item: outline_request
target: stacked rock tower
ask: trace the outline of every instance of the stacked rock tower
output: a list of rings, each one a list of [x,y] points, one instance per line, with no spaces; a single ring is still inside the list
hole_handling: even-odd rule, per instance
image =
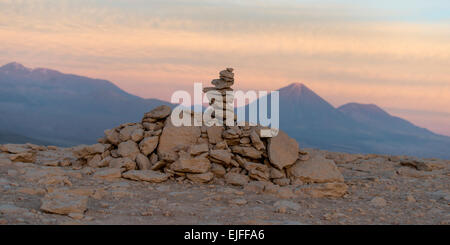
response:
[[[339,189],[339,196],[344,194],[347,189],[342,176],[333,161],[312,155],[299,149],[298,142],[280,130],[276,136],[267,136],[260,133],[266,128],[259,125],[227,125],[175,126],[171,119],[172,108],[167,105],[162,105],[145,114],[141,122],[135,123],[125,123],[113,129],[105,130],[105,136],[98,140],[99,144],[88,146],[78,146],[73,152],[78,159],[77,163],[80,167],[87,166],[100,169],[95,171],[95,177],[104,178],[123,178],[154,183],[169,180],[175,180],[179,182],[212,183],[224,183],[245,186],[255,182],[269,190],[275,190],[281,186],[294,185],[301,183],[322,183],[333,182],[333,190]],[[229,105],[233,103],[233,98],[229,96],[234,82],[234,76],[232,67],[220,72],[220,78],[212,80],[213,87],[205,88],[204,91],[211,100],[212,107],[226,112],[235,109]],[[214,120],[222,120],[227,118],[228,112],[221,118],[216,114]],[[326,174],[317,174],[317,169],[327,169]],[[192,117],[196,114],[190,112],[185,114]],[[332,190],[330,196],[336,194]]]
[[[219,125],[225,125],[227,121],[227,118],[230,119],[228,125],[234,123],[235,119],[234,112],[234,99],[233,90],[231,87],[234,83],[234,77],[233,68],[227,68],[219,73],[219,79],[214,79],[210,82],[215,86],[213,87],[207,87],[202,90],[207,96],[214,111],[211,111],[212,117],[216,119]],[[214,122],[204,122],[210,125]],[[219,114],[215,113],[219,111]]]

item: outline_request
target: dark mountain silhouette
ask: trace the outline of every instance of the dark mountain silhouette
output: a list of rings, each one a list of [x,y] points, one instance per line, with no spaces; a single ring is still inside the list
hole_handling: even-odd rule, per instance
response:
[[[97,138],[101,137],[105,129],[112,128],[122,123],[139,121],[144,113],[161,104],[173,105],[164,101],[153,99],[144,99],[127,93],[108,81],[61,73],[57,71],[43,68],[29,69],[18,63],[11,63],[0,67],[0,142],[50,144],[66,146],[95,143]],[[335,108],[330,104],[303,84],[295,83],[279,89],[280,103],[280,127],[299,142],[302,147],[310,147],[328,150],[355,153],[373,153],[403,155],[413,155],[423,157],[433,157],[450,159],[450,137],[439,135],[423,128],[418,127],[403,119],[391,115],[375,105],[367,105],[351,103]]]
[[[403,133],[414,134],[418,136],[426,134],[433,134],[432,132],[424,128],[421,128],[401,118],[393,116],[389,114],[376,105],[372,104],[349,103],[339,107],[338,110],[339,110],[356,121],[372,128],[389,131],[393,133]]]
[[[40,145],[51,145],[51,143],[49,142],[44,141],[32,138],[25,136],[12,133],[8,132],[4,132],[0,131],[0,144],[5,144],[10,143],[15,144],[32,143]]]
[[[338,108],[334,107],[303,84],[295,83],[279,89],[280,115],[280,128],[296,139],[302,146],[342,152],[357,153],[371,153],[420,156],[421,157],[436,157],[450,159],[450,137],[439,135],[423,128],[418,127],[403,119],[391,115],[375,105],[366,105],[354,103],[349,103]],[[270,93],[267,99],[270,103]]]
[[[39,68],[31,69],[17,63],[11,63],[0,67],[0,129],[8,134],[25,135],[31,139],[24,139],[24,141],[38,142],[50,142],[57,145],[66,146],[84,143],[95,143],[97,138],[101,137],[105,129],[114,127],[122,123],[133,121],[139,121],[144,113],[159,105],[169,103],[154,99],[144,99],[125,92],[109,81],[68,74],[64,74],[54,70]]]
[[[298,139],[303,138],[302,142],[315,147],[325,148],[331,146],[341,151],[349,151],[353,150],[349,146],[341,144],[341,139],[346,136],[353,133],[351,129],[355,122],[338,111],[334,107],[303,84],[295,83],[286,87],[279,89],[280,107],[280,128],[286,131],[294,137]],[[325,142],[323,138],[329,138]]]

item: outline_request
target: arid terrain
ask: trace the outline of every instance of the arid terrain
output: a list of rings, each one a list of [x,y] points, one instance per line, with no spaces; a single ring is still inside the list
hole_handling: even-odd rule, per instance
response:
[[[212,81],[213,87],[204,88],[214,110],[210,117],[199,117],[192,111],[183,111],[178,114],[167,105],[161,105],[144,114],[140,122],[122,124],[112,129],[106,129],[97,144],[64,148],[31,144],[0,144],[0,224],[7,224],[450,224],[450,162],[436,159],[420,159],[406,156],[354,155],[301,148],[301,144],[282,131],[248,123],[238,124],[232,113],[232,100],[226,95],[234,81],[233,68],[227,68],[219,73],[219,78]],[[193,122],[199,118],[202,126],[177,125],[175,120],[182,119]],[[231,126],[222,126],[227,117],[235,123]]]
[[[162,183],[153,183],[145,181],[136,181],[119,177],[99,175],[105,168],[82,167],[73,163],[76,159],[71,148],[46,147],[33,145],[8,145],[9,150],[22,153],[0,153],[0,224],[7,224],[450,224],[450,161],[431,159],[424,161],[404,161],[412,158],[374,155],[354,155],[304,149],[310,155],[320,155],[334,160],[343,177],[348,189],[342,197],[322,197],[306,190],[317,188],[315,184],[304,184],[290,185],[286,187],[264,188],[267,183],[262,181],[252,181],[242,187],[225,183],[224,179],[216,178],[206,184],[193,182],[187,179],[169,180]],[[32,163],[23,163],[18,154],[26,158],[25,153],[33,152],[35,158]]]

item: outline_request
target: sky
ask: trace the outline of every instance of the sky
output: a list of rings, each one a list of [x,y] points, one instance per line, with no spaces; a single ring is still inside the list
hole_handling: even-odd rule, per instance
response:
[[[46,67],[69,73],[110,80],[126,91],[142,97],[169,100],[172,93],[178,89],[192,90],[193,82],[202,82],[206,87],[224,67],[235,67],[235,89],[275,90],[294,82],[302,82],[336,107],[349,102],[370,103],[376,104],[391,113],[438,133],[450,135],[450,0],[357,0],[270,0],[227,1],[157,0],[0,0],[0,65],[15,61],[30,67]]]

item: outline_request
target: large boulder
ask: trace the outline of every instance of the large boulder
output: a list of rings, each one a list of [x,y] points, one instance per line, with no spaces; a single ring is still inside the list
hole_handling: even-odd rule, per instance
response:
[[[295,163],[298,158],[298,152],[299,146],[296,140],[290,137],[285,133],[279,129],[278,135],[274,137],[268,139],[268,153],[269,159],[272,165],[281,170],[286,167],[290,166]]]
[[[297,161],[292,167],[288,168],[287,172],[289,176],[299,179],[304,182],[309,183],[315,183],[338,182],[344,182],[344,178],[338,169],[333,160],[327,159],[320,155],[316,155],[305,161]]]
[[[196,143],[201,134],[201,129],[197,126],[182,126],[178,127],[174,126],[170,119],[168,119],[162,132],[158,146],[157,151],[158,155],[163,159],[167,156],[171,156],[177,155],[175,150],[180,147],[188,147]]]

